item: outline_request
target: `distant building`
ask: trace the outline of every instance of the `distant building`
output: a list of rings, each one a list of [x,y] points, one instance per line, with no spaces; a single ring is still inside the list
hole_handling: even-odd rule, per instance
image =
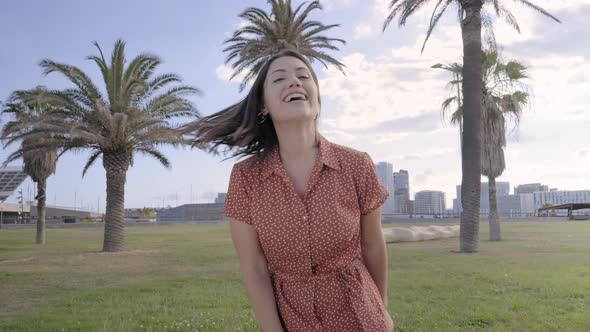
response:
[[[0,203],[0,224],[29,223],[36,223],[38,218],[36,201],[24,203],[22,205],[18,203],[8,203],[4,202]],[[100,220],[100,214],[93,211],[89,211],[67,207],[60,207],[45,205],[45,219],[47,224],[56,223],[74,223],[83,220]]]
[[[158,214],[157,218],[158,222],[187,221],[216,221],[225,220],[223,213],[224,203],[218,203],[210,204],[206,203],[204,204],[185,204],[172,208],[162,209],[158,210]]]
[[[0,202],[0,225],[10,223],[22,223],[29,222],[29,218],[31,209],[31,206],[28,204],[12,203]]]
[[[489,214],[489,188],[487,182],[482,182],[480,189],[480,214]],[[510,187],[509,182],[505,182],[497,181],[496,184],[496,197],[509,195],[510,191]],[[456,185],[456,198],[453,202],[453,210],[455,214],[460,214],[462,210],[461,203],[461,185]]]
[[[409,175],[407,170],[401,170],[398,172],[393,173],[394,193],[394,213],[405,214],[409,214],[410,189],[409,184]]]
[[[414,214],[419,215],[443,215],[446,209],[445,202],[445,193],[441,191],[431,191],[427,190],[415,193],[414,208]]]
[[[568,191],[560,191],[555,188],[548,188],[548,186],[538,183],[524,184],[516,186],[514,195],[508,194],[508,182],[497,182],[497,202],[498,212],[501,217],[522,217],[535,215],[537,210],[546,204],[559,205],[573,203],[590,203],[590,190]],[[481,183],[481,204],[480,213],[483,215],[489,215],[489,202],[488,183]],[[457,199],[453,199],[453,211],[458,214],[462,211],[460,202],[461,194],[461,186],[456,186],[457,194]],[[590,213],[590,210],[583,210],[576,212],[581,214]]]
[[[535,215],[535,211],[533,201],[533,194],[529,193],[523,193],[525,194],[497,196],[498,213],[500,217],[510,218],[515,217],[522,217],[531,216]]]
[[[394,190],[393,171],[393,167],[391,163],[384,162],[380,162],[375,165],[379,179],[389,193],[389,197],[385,202],[383,206],[382,213],[385,214],[392,214],[394,211]]]
[[[453,214],[458,215],[460,215],[461,214],[462,208],[461,204],[458,198],[456,198],[452,200],[452,208]]]
[[[533,192],[533,201],[534,209],[536,210],[542,207],[547,203],[553,205],[559,205],[571,203],[590,203],[590,190],[581,190],[577,191],[560,191],[538,192]],[[583,209],[582,211],[577,211],[580,213],[584,213],[589,211]]]
[[[226,198],[227,193],[218,193],[217,197],[215,199],[215,203],[224,203]]]
[[[15,190],[21,185],[28,176],[23,172],[23,166],[10,166],[8,167],[0,167],[0,202],[5,201],[8,197],[12,195]]]
[[[481,200],[480,207],[480,213],[485,214],[489,214],[489,187],[488,182],[482,182],[481,185],[481,189],[480,196]],[[510,186],[509,182],[496,182],[496,198],[502,196],[506,196],[510,194]]]
[[[415,214],[414,211],[414,200],[409,200],[408,203],[408,213],[409,215],[413,215]]]
[[[549,189],[547,185],[543,185],[539,183],[531,183],[529,184],[522,184],[515,187],[514,188],[514,193],[515,195],[524,194],[531,194],[535,192],[545,192],[549,191]]]

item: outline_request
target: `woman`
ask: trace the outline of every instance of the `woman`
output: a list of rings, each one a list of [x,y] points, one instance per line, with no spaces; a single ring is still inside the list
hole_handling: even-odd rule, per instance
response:
[[[387,257],[381,229],[381,206],[389,195],[377,178],[374,166],[368,154],[331,143],[318,133],[317,121],[320,110],[320,97],[317,77],[305,57],[293,51],[285,51],[273,57],[263,66],[248,95],[244,100],[218,113],[202,119],[188,128],[196,134],[195,145],[215,151],[222,144],[238,150],[234,155],[253,155],[233,166],[225,206],[225,215],[230,218],[232,238],[239,257],[240,267],[248,296],[263,331],[392,331],[393,323],[387,311]]]

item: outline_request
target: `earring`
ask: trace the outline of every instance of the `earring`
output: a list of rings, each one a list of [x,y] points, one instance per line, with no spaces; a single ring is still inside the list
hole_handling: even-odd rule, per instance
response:
[[[265,122],[267,118],[267,112],[266,114],[261,112],[259,112],[258,114],[259,122],[257,123],[261,124]]]

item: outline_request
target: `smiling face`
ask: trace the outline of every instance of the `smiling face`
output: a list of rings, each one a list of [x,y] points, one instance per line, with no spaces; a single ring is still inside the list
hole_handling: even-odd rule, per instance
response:
[[[319,103],[318,88],[311,71],[304,62],[297,58],[290,56],[285,56],[277,59],[272,62],[269,67],[268,73],[264,82],[264,113],[270,113],[273,123],[277,124],[292,121],[314,121],[319,113],[320,107]]]

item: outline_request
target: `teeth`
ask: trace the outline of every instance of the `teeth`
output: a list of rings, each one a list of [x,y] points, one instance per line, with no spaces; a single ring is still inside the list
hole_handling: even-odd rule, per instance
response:
[[[298,98],[302,99],[303,100],[307,100],[307,99],[304,94],[298,93],[294,93],[285,97],[284,101],[287,102],[291,102],[293,99]]]

